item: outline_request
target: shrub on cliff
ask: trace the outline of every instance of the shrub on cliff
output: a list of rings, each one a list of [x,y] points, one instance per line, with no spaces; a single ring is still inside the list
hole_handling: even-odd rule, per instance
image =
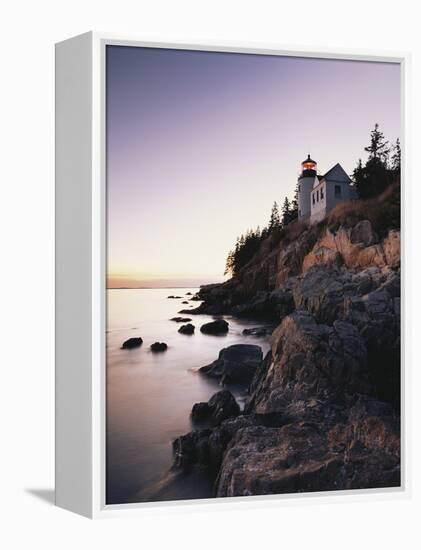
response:
[[[369,220],[373,228],[380,237],[384,237],[390,229],[396,229],[400,228],[400,185],[398,181],[392,185],[388,186],[384,192],[378,196],[370,199],[345,202],[338,205],[328,214],[326,223],[330,230],[335,231],[341,226],[352,227],[362,220]]]

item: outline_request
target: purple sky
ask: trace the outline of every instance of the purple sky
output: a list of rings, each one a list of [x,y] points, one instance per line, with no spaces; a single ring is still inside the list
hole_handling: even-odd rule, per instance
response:
[[[300,163],[309,153],[318,163],[319,172],[323,173],[338,161],[349,174],[360,157],[365,158],[364,149],[375,121],[391,142],[400,136],[400,69],[398,64],[314,59],[114,46],[107,46],[107,152],[109,285],[114,286],[187,286],[222,280],[226,254],[235,242],[236,236],[250,228],[267,224],[273,200],[282,202],[285,194],[292,198]]]

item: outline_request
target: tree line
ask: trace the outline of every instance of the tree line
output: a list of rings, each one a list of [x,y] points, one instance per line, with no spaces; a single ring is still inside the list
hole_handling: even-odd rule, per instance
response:
[[[283,204],[280,211],[277,201],[274,202],[272,208],[267,226],[263,228],[249,229],[246,233],[241,235],[237,238],[235,246],[233,250],[229,251],[226,261],[224,275],[235,275],[242,267],[248,263],[257,252],[260,246],[261,242],[274,233],[278,232],[283,228],[298,218],[298,186],[297,184],[293,200],[289,201],[288,196],[284,198]]]
[[[360,199],[365,199],[374,197],[380,194],[390,185],[400,180],[401,164],[401,147],[399,138],[392,144],[386,140],[384,134],[380,130],[377,122],[374,128],[370,134],[370,144],[363,149],[369,154],[364,165],[360,158],[357,165],[353,172],[352,178]]]
[[[400,180],[401,162],[401,149],[399,137],[393,145],[388,142],[376,123],[370,135],[370,144],[363,149],[369,154],[365,164],[360,158],[352,175],[352,179],[360,199],[372,198],[383,192],[387,187]],[[230,250],[227,257],[224,274],[233,276],[252,259],[259,249],[261,242],[274,233],[278,232],[294,221],[298,219],[298,183],[292,201],[285,197],[281,210],[275,200],[273,204],[268,223],[264,228],[251,229],[237,238],[234,249]]]

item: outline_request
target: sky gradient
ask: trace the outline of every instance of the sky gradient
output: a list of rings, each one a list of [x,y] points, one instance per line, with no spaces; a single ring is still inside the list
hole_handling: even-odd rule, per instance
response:
[[[127,47],[107,46],[107,189],[108,211],[108,287],[192,286],[222,280],[226,256],[238,236],[249,228],[267,225],[273,200],[281,203],[286,195],[292,198],[301,161],[309,154],[318,162],[319,173],[324,173],[338,161],[351,174],[359,158],[367,158],[364,149],[376,121],[389,140],[394,141],[400,136],[400,69],[398,64]]]

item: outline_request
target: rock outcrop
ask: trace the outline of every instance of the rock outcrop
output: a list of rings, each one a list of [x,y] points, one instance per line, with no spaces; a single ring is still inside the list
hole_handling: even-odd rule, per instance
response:
[[[197,295],[203,301],[198,309],[201,313],[212,312],[242,315],[275,321],[277,325],[271,336],[271,349],[264,359],[259,346],[237,345],[223,349],[215,362],[199,370],[203,374],[217,378],[222,384],[239,383],[248,384],[248,396],[244,410],[180,437],[174,443],[174,467],[184,469],[199,465],[213,477],[216,497],[400,486],[400,233],[395,227],[376,231],[368,219],[349,226],[323,224],[303,231],[291,242],[277,248],[269,241],[242,271],[227,283],[203,287]],[[208,402],[195,405],[194,417],[211,415]]]
[[[121,349],[133,349],[141,346],[143,342],[142,338],[140,337],[132,337],[127,340],[122,344]]]
[[[221,390],[212,396],[208,402],[203,402],[197,403],[193,406],[191,414],[192,422],[198,424],[206,423],[212,426],[218,426],[226,419],[236,416],[240,413],[240,408],[230,391],[226,390]]]
[[[228,332],[229,328],[229,323],[222,319],[217,319],[217,320],[207,323],[201,326],[200,331],[205,334],[209,334],[213,335],[224,334]]]
[[[260,365],[263,357],[262,349],[258,345],[239,344],[235,344],[221,350],[218,359],[206,366],[200,368],[199,372],[209,377],[218,379],[222,385],[231,384],[242,384],[249,385],[254,377],[256,371]]]

